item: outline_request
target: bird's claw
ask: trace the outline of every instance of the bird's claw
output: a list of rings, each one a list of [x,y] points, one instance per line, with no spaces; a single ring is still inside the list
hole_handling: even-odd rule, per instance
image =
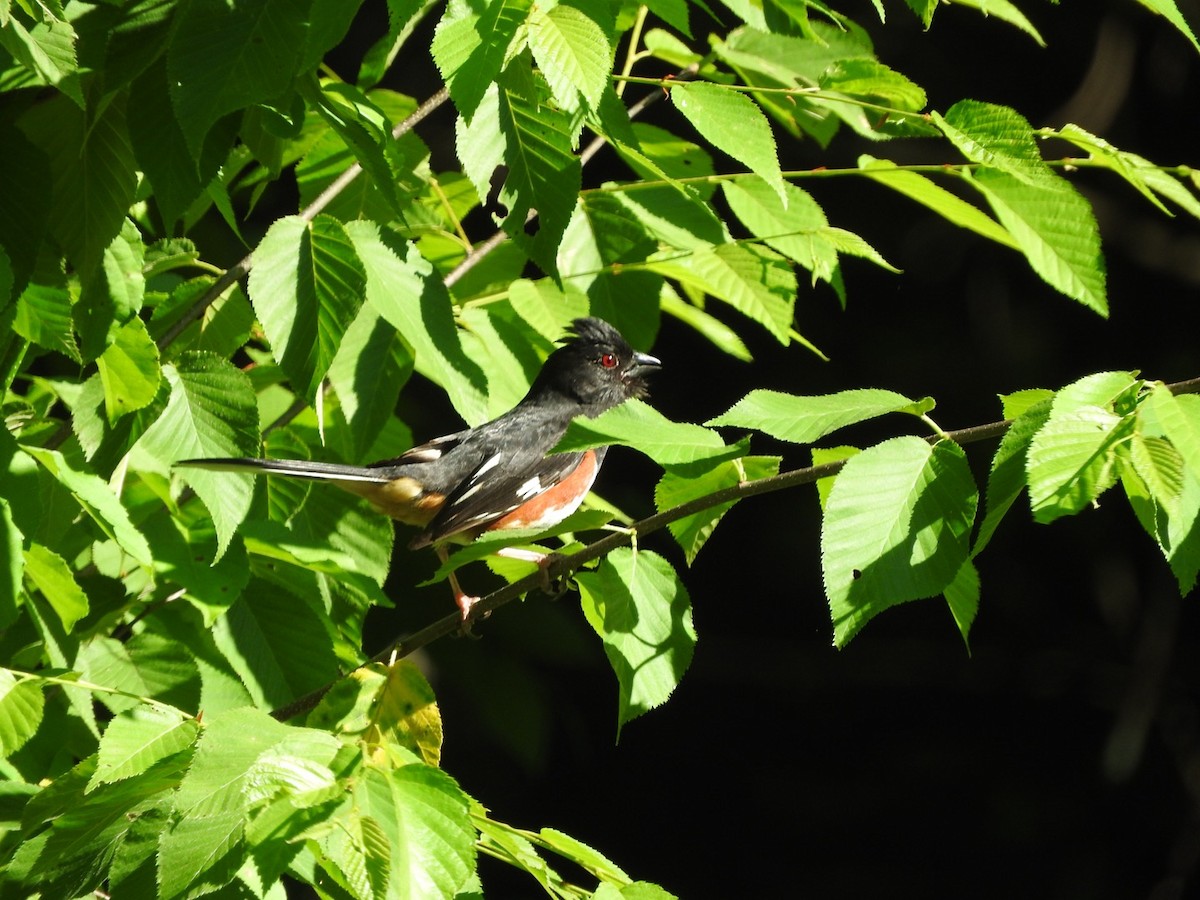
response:
[[[571,589],[571,583],[569,576],[552,576],[551,571],[554,562],[561,558],[560,554],[550,553],[538,562],[538,567],[540,579],[540,591],[552,600],[557,600]]]
[[[455,601],[461,613],[461,623],[458,635],[477,639],[481,636],[474,633],[472,628],[474,618],[484,619],[490,615],[490,611],[486,611],[477,617],[472,614],[475,606],[481,598],[460,593],[456,595]]]

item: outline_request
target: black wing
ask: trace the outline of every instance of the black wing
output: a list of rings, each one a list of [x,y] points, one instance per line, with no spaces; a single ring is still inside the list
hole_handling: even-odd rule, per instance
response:
[[[506,462],[499,452],[487,458],[450,496],[426,529],[409,544],[415,548],[425,546],[469,529],[483,526],[513,511],[526,502],[556,485],[573,472],[583,457],[583,452],[558,453],[522,460],[522,465],[514,466],[512,458]]]

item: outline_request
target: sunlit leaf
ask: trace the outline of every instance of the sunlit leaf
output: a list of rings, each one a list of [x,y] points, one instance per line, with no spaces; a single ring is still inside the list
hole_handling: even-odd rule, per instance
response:
[[[919,438],[907,436],[890,439],[849,458],[833,484],[823,513],[821,540],[824,580],[834,626],[834,644],[844,646],[872,617],[893,605],[938,595],[951,587],[967,559],[970,535],[978,498],[964,451],[952,442],[942,441],[933,446]]]
[[[931,400],[917,402],[894,392],[877,389],[852,389],[828,395],[805,397],[759,389],[751,392],[725,413],[708,421],[708,426],[731,426],[755,429],[792,443],[809,444],[843,427],[891,412],[925,413],[933,406]]]
[[[577,573],[581,602],[587,620],[604,642],[605,651],[619,681],[618,733],[622,725],[666,701],[690,664],[696,640],[688,594],[669,562],[652,552],[619,548],[603,560],[595,572]]]

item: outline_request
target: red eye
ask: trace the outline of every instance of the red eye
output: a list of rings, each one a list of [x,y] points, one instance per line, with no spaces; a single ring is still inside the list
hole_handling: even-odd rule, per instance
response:
[[[611,353],[605,353],[600,356],[599,361],[604,368],[614,368],[617,364],[617,357]]]

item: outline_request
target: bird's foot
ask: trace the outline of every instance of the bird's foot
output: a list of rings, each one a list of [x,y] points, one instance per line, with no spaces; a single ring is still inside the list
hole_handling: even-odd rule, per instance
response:
[[[485,611],[479,616],[473,615],[473,610],[481,598],[477,596],[468,595],[461,587],[455,574],[451,572],[449,579],[454,596],[455,602],[461,613],[460,635],[468,637],[479,637],[472,632],[473,621],[477,618],[485,618],[490,615],[490,611]]]
[[[557,600],[570,589],[570,578],[563,576],[552,576],[551,569],[554,563],[562,558],[560,554],[552,553],[546,555],[537,563],[540,577],[540,590],[552,600]]]

